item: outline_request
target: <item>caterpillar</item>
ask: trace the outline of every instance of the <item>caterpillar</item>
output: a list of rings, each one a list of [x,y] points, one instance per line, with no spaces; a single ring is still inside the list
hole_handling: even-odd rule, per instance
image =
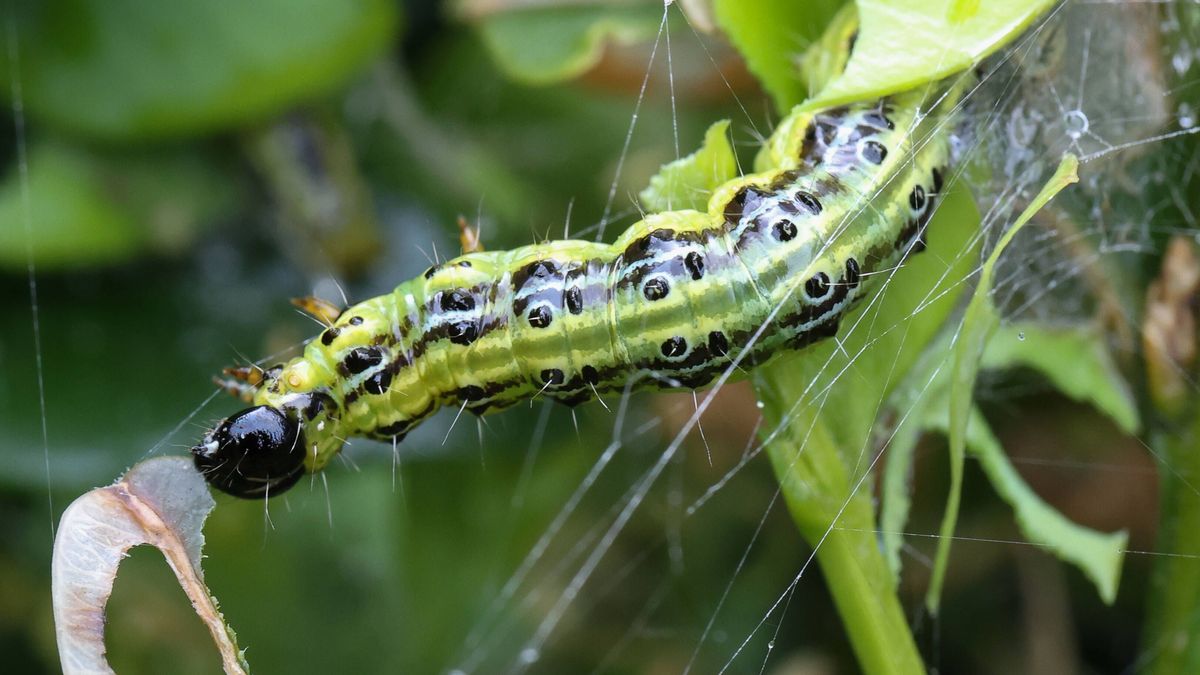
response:
[[[338,311],[326,306],[309,307],[331,323],[297,358],[263,371],[240,369],[231,388],[255,405],[220,422],[192,450],[195,464],[213,487],[240,498],[264,498],[285,492],[307,472],[320,471],[352,436],[397,441],[444,405],[481,414],[501,410],[538,394],[571,405],[623,390],[635,375],[649,370],[659,376],[637,378],[635,389],[703,388],[734,364],[753,367],[836,334],[840,318],[867,293],[872,275],[889,269],[925,247],[925,233],[951,160],[946,122],[954,103],[947,99],[923,111],[931,92],[914,91],[819,111],[796,111],[784,119],[761,150],[760,163],[772,169],[744,175],[714,189],[705,211],[681,210],[647,215],[609,244],[573,240],[555,241],[503,251],[472,252],[434,266],[389,293]]]

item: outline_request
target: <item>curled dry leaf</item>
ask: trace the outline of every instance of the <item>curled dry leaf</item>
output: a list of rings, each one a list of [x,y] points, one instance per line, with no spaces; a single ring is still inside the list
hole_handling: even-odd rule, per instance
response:
[[[202,526],[214,503],[203,480],[187,458],[162,456],[137,464],[113,485],[92,490],[75,500],[64,512],[55,540],[52,564],[52,600],[61,665],[65,673],[111,673],[104,647],[105,606],[111,594],[120,562],[135,545],[150,544],[161,550],[201,619],[205,623],[219,648],[226,673],[247,673],[249,668],[237,647],[234,633],[226,624],[204,582],[200,565],[203,540]]]
[[[1195,307],[1197,294],[1200,290],[1200,266],[1195,243],[1183,236],[1176,236],[1169,244],[1163,258],[1161,275],[1149,286],[1143,328],[1143,346],[1145,354],[1148,389],[1159,411],[1169,416],[1178,415],[1187,403],[1192,382],[1190,375],[1196,360],[1196,325]]]

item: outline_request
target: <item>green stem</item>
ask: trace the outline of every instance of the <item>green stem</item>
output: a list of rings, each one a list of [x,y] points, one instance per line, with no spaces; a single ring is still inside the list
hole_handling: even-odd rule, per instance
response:
[[[1180,234],[1167,245],[1159,278],[1149,285],[1142,329],[1147,390],[1154,411],[1149,448],[1159,465],[1160,499],[1159,531],[1156,550],[1164,555],[1155,558],[1147,602],[1147,614],[1143,650],[1153,658],[1146,670],[1153,675],[1167,675],[1200,672],[1200,561],[1200,494],[1196,487],[1200,472],[1200,398],[1195,394],[1197,300],[1200,296],[1200,245]]]
[[[889,673],[924,673],[922,663],[894,588],[880,588],[876,580],[886,571],[872,532],[864,533],[833,530],[817,550],[817,557],[862,669],[868,674]],[[874,551],[871,560],[864,560],[860,554],[868,547]]]
[[[875,537],[876,525],[868,490],[857,484],[852,485],[833,436],[825,425],[804,414],[792,414],[767,448],[791,514],[803,536],[816,550],[816,557],[862,670],[869,675],[920,674],[924,669],[885,560]],[[771,402],[770,391],[759,389],[766,399],[768,419],[782,419]]]
[[[1200,556],[1200,498],[1195,481],[1200,475],[1200,453],[1197,441],[1200,437],[1200,419],[1191,428],[1175,433],[1159,433],[1153,442],[1156,456],[1162,458],[1160,469],[1160,524],[1156,550],[1169,555],[1157,558],[1152,571],[1150,592],[1147,604],[1147,620],[1144,647],[1154,658],[1147,671],[1152,675],[1170,675],[1200,672],[1200,563],[1195,556]]]

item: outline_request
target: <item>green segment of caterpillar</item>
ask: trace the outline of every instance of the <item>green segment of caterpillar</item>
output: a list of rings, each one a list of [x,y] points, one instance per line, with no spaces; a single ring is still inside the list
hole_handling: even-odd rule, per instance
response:
[[[262,372],[237,371],[231,388],[255,405],[223,421],[193,449],[196,464],[213,486],[241,498],[269,497],[285,491],[305,473],[320,471],[352,436],[396,441],[444,406],[484,415],[539,395],[571,405],[629,389],[703,388],[729,369],[758,367],[783,351],[796,350],[836,334],[841,316],[909,255],[921,251],[950,160],[950,123],[959,98],[942,87],[929,88],[821,111],[796,111],[783,120],[760,153],[759,165],[772,169],[740,177],[714,190],[706,211],[683,210],[652,214],[628,228],[612,245],[567,239],[505,251],[471,252],[433,267],[390,292],[335,313],[320,307],[317,314],[333,321],[298,357]]]

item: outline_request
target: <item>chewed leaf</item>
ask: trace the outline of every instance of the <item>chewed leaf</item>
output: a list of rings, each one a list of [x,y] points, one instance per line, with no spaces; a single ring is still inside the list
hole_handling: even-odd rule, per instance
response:
[[[715,187],[736,177],[738,171],[735,157],[728,138],[729,120],[721,120],[711,125],[705,134],[703,146],[693,153],[664,165],[639,195],[646,212],[658,212],[687,209],[705,210],[710,195]]]
[[[944,78],[967,68],[1004,45],[1057,3],[1055,0],[1011,0],[985,2],[980,0],[858,0],[860,30],[854,51],[844,73],[805,105],[814,109],[893,94]]]
[[[976,456],[994,489],[1013,508],[1017,523],[1026,541],[1044,547],[1060,559],[1075,565],[1094,583],[1102,600],[1110,605],[1115,599],[1128,536],[1126,532],[1102,533],[1074,523],[1037,496],[1012,465],[978,409],[972,409],[965,440],[972,454]],[[946,431],[950,423],[944,405],[930,408],[931,418],[926,421],[931,427]]]
[[[1078,181],[1078,159],[1069,153],[1063,157],[1055,173],[1000,239],[982,267],[978,284],[967,307],[954,348],[949,407],[949,423],[951,483],[930,584],[926,598],[926,606],[931,613],[936,614],[942,585],[961,498],[962,476],[968,418],[973,405],[974,387],[986,343],[1000,320],[991,305],[990,296],[996,263],[1003,252],[1015,236],[1043,206],[1068,185]]]
[[[1097,331],[1079,327],[1056,329],[1029,323],[1016,323],[996,332],[988,343],[983,356],[982,368],[987,369],[1022,366],[1036,370],[1049,379],[1059,391],[1077,400],[1089,403],[1110,417],[1127,433],[1136,433],[1139,425],[1137,408],[1133,396],[1103,343],[1103,336]]]
[[[200,564],[204,539],[201,527],[215,504],[204,481],[188,459],[181,457],[155,458],[138,464],[113,485],[92,490],[75,500],[64,512],[55,540],[51,574],[54,617],[61,664],[65,674],[113,672],[104,654],[105,606],[111,594],[120,562],[135,545],[150,544],[160,549],[218,646],[226,673],[247,673],[249,668],[236,644],[235,635],[226,624],[203,580]]]
[[[599,61],[608,42],[627,44],[653,38],[664,16],[662,4],[651,3],[622,6],[597,2],[591,3],[499,10],[476,19],[484,41],[501,67],[512,78],[532,84],[548,84],[568,79],[587,71]],[[465,3],[460,12],[469,20],[473,20],[470,3]]]
[[[1037,496],[1015,469],[978,408],[972,408],[966,434],[966,449],[977,458],[993,488],[1012,507],[1022,534],[1027,542],[1043,546],[1059,558],[1079,568],[1092,581],[1104,602],[1111,603],[1115,597],[1128,537],[1124,532],[1104,533],[1075,523]],[[919,386],[901,396],[897,407],[907,411],[888,444],[887,467],[883,475],[880,523],[884,555],[895,578],[900,575],[900,553],[911,500],[907,477],[912,469],[912,455],[919,431],[928,430],[946,433],[949,429],[949,408],[948,404],[949,372],[935,367],[930,374],[917,378]],[[1003,343],[1009,328],[1004,326],[989,344],[983,360],[984,368],[1001,368],[1019,363],[1019,359],[1004,359],[1007,349],[1002,346],[992,353],[992,346]],[[1063,332],[1078,338],[1083,331],[1054,331],[1032,325],[1025,328],[1026,341],[1037,341],[1037,334],[1049,333],[1051,340],[1075,341],[1064,339]],[[1099,387],[1114,387],[1123,394],[1123,382],[1116,380]],[[937,346],[931,351],[942,352],[945,346]],[[1109,413],[1117,419],[1127,413]],[[1088,344],[1097,344],[1092,337],[1088,337]]]
[[[816,40],[830,19],[844,3],[840,0],[809,0],[803,3],[792,0],[714,0],[714,13],[718,24],[745,60],[750,71],[756,76],[773,99],[777,110],[783,112],[804,100],[809,93],[809,85],[803,81],[799,62],[804,51]]]
[[[886,460],[881,479],[881,497],[879,523],[882,549],[894,582],[898,586],[900,581],[901,565],[900,552],[903,544],[904,530],[908,520],[912,502],[909,481],[915,451],[921,428],[917,410],[910,409],[904,420],[897,428],[889,440],[887,446]]]

